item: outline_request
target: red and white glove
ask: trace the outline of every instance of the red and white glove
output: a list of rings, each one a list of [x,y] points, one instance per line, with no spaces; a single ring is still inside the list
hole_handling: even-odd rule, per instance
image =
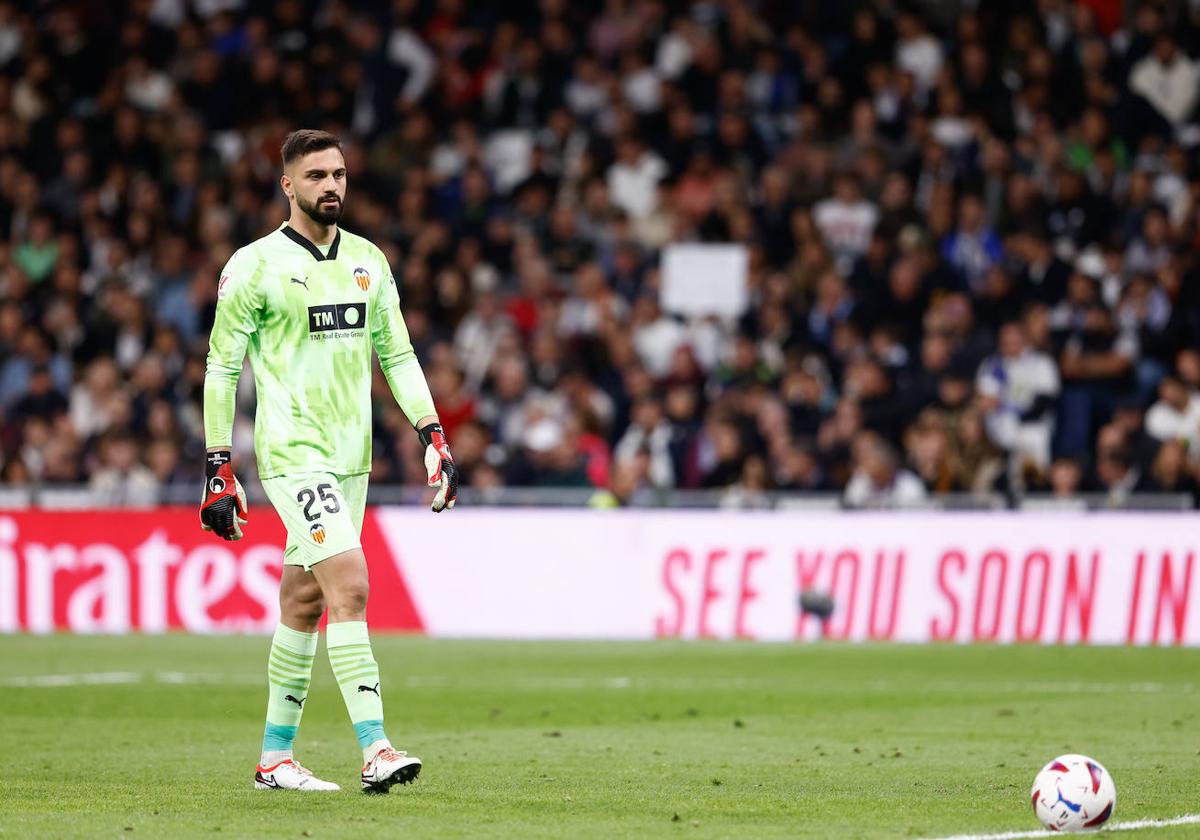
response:
[[[431,423],[418,430],[418,435],[425,447],[424,462],[428,475],[428,486],[439,488],[434,497],[431,508],[434,513],[453,508],[456,500],[459,478],[441,423]]]
[[[242,539],[241,526],[248,522],[248,510],[245,492],[233,473],[231,463],[231,451],[226,449],[206,453],[206,478],[205,491],[200,512],[201,527],[206,531],[212,531],[228,542]]]

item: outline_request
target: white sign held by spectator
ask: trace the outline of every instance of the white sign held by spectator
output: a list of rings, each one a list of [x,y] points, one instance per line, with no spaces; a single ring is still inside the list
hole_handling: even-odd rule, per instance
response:
[[[663,253],[661,305],[665,311],[684,316],[703,316],[714,315],[730,318],[739,316],[748,308],[749,300],[747,287],[748,267],[748,252],[744,246],[735,244],[681,244],[668,246]]]

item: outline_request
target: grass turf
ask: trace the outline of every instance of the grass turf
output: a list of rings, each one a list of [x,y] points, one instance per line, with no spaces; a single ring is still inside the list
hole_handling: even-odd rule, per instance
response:
[[[426,761],[421,780],[386,797],[365,797],[356,790],[360,754],[323,652],[319,654],[296,757],[345,790],[328,795],[255,792],[251,780],[261,735],[267,639],[235,637],[0,637],[0,831],[4,836],[351,837],[403,834],[420,837],[906,837],[1037,828],[1026,798],[1036,769],[1055,754],[1078,750],[1105,762],[1118,784],[1117,820],[1167,817],[1200,809],[1195,794],[1200,768],[1196,683],[1200,662],[1198,650],[776,645],[701,643],[516,643],[377,637],[390,737]],[[114,673],[111,685],[23,685],[23,676]],[[1196,836],[1195,826],[1152,831],[1156,838]]]

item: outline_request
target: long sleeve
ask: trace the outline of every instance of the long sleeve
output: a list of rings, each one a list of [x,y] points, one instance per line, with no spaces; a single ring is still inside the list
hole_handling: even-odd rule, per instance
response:
[[[257,260],[238,250],[222,272],[218,287],[218,298],[215,320],[211,331],[204,388],[204,420],[207,447],[231,446],[237,385],[248,345],[257,328],[263,301],[259,285],[260,269]]]
[[[370,315],[371,338],[379,358],[381,368],[397,402],[414,427],[421,418],[437,414],[434,403],[422,369],[414,351],[400,308],[398,291],[389,270],[374,299],[375,311]]]

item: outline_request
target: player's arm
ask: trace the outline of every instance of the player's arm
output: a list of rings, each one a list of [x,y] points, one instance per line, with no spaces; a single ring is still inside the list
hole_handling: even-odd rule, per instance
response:
[[[241,526],[249,519],[244,491],[233,473],[231,461],[232,433],[236,407],[236,391],[248,343],[257,326],[263,300],[259,289],[260,269],[256,259],[239,250],[230,260],[221,274],[215,320],[211,331],[204,388],[204,419],[207,450],[205,488],[200,514],[202,528],[215,532],[225,540],[236,540],[242,537]]]
[[[424,447],[424,460],[428,475],[428,486],[439,488],[432,502],[432,511],[437,512],[455,507],[458,485],[458,476],[443,428],[440,424],[429,388],[409,336],[399,305],[398,291],[389,271],[373,299],[375,310],[370,317],[372,341],[378,355],[382,371],[397,402],[416,430]]]

